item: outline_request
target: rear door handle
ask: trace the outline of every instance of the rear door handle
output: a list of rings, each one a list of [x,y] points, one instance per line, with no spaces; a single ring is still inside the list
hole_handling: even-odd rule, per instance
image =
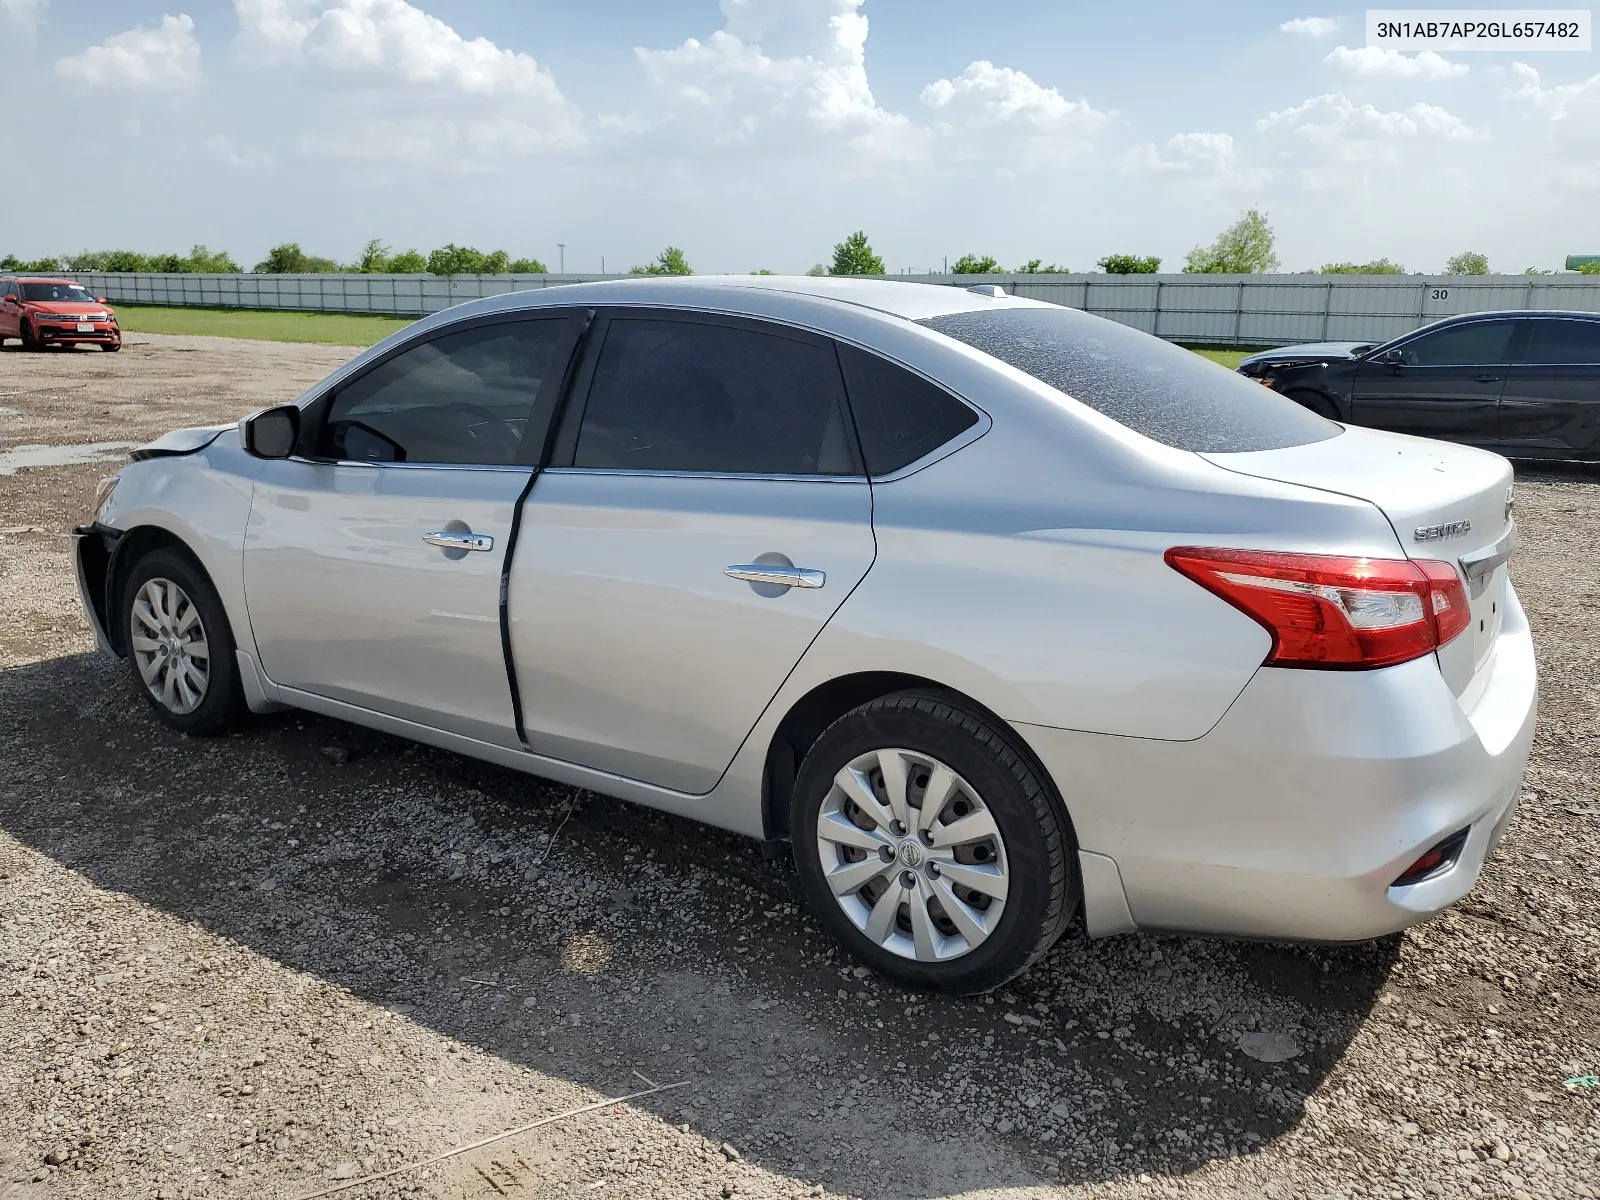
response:
[[[426,543],[446,549],[470,551],[491,551],[495,542],[491,535],[451,531],[438,531],[422,534],[423,539]]]
[[[724,569],[724,574],[731,578],[752,583],[761,583],[787,587],[820,588],[824,586],[826,577],[824,571],[799,567],[757,563],[753,564],[731,565]]]
[[[1476,377],[1474,381],[1480,383],[1495,382],[1500,381],[1502,377],[1493,375],[1483,374]]]

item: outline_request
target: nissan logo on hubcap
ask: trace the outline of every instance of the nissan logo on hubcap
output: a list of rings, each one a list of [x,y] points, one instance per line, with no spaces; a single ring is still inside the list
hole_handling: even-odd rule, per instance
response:
[[[920,848],[916,843],[908,841],[900,845],[899,854],[900,859],[907,868],[914,868],[920,865],[923,859],[923,854]]]

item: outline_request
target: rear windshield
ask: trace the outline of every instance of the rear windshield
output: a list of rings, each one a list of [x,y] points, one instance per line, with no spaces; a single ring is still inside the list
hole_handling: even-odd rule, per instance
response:
[[[1306,444],[1337,436],[1342,427],[1314,414],[1277,393],[1181,347],[1123,325],[1073,309],[1017,307],[964,312],[927,318],[921,323],[1023,371],[1143,435],[1172,447],[1195,452],[1232,452],[1266,450]]]

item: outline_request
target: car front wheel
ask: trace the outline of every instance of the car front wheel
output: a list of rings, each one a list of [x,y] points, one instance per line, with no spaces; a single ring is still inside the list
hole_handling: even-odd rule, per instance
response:
[[[1028,968],[1055,943],[1071,919],[1076,898],[1075,859],[1067,817],[1007,728],[941,692],[893,694],[860,706],[832,724],[809,750],[795,785],[794,853],[805,894],[820,920],[852,953],[880,973],[912,988],[969,994],[995,988]]]
[[[183,733],[202,736],[224,731],[242,713],[244,706],[231,632],[222,603],[206,575],[186,553],[168,547],[151,552],[137,562],[129,574],[123,593],[123,634],[134,676],[162,722]]]
[[[30,321],[25,320],[20,323],[19,339],[24,350],[40,350],[41,344],[37,339]]]
[[[1305,390],[1287,392],[1287,397],[1308,410],[1327,419],[1336,421],[1340,419],[1337,407],[1330,399],[1318,393]]]

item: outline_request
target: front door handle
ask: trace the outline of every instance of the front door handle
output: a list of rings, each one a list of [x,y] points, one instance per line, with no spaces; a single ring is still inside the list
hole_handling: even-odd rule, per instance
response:
[[[491,535],[451,531],[438,531],[423,534],[423,539],[426,543],[446,549],[469,551],[491,551],[495,541]]]
[[[824,586],[826,577],[824,572],[820,570],[773,564],[754,563],[727,566],[723,573],[730,578],[752,583],[769,584],[785,587],[820,588]]]
[[[1474,378],[1474,382],[1484,383],[1500,381],[1502,377],[1488,374],[1482,374]]]

